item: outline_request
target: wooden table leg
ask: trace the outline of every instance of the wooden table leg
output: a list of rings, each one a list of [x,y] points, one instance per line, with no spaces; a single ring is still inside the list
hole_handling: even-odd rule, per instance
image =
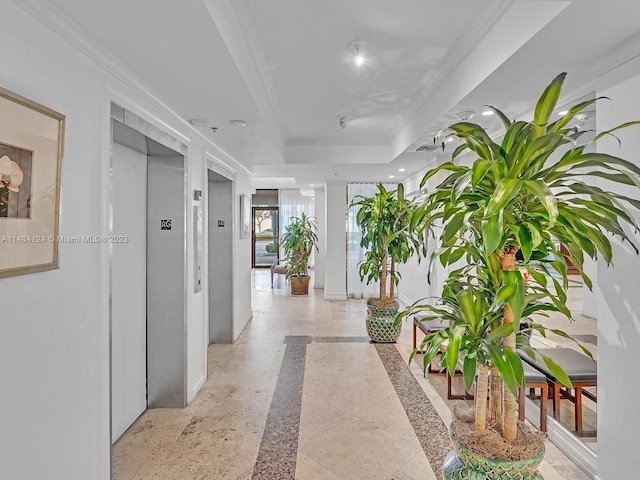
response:
[[[547,431],[547,411],[548,395],[549,393],[547,384],[543,384],[541,387],[540,418],[540,429],[543,433]]]
[[[525,420],[525,393],[524,395],[525,387],[523,386],[519,388],[518,405],[518,418],[521,422]],[[532,390],[534,389],[529,389]]]
[[[557,383],[553,383],[553,411],[554,417],[557,421],[558,420],[560,419],[560,394],[561,384]]]
[[[413,350],[416,350],[417,344],[417,327],[414,321],[413,326]]]

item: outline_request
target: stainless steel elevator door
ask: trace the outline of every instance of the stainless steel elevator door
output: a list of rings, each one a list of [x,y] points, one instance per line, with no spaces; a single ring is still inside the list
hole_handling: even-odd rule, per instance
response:
[[[146,214],[147,192],[147,155],[141,153],[117,143],[113,143],[112,159],[113,203],[112,284],[112,356],[112,442],[116,441],[143,412],[147,407],[146,383],[147,379],[146,324]]]

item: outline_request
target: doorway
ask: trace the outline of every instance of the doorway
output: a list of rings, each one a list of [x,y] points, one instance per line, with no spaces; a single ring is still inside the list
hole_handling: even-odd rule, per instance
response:
[[[264,268],[271,267],[278,258],[279,246],[279,207],[252,207],[252,268]]]
[[[170,407],[184,407],[186,403],[186,383],[185,246],[185,188],[184,184],[185,156],[157,142],[113,117],[111,123],[111,184],[112,200],[110,241],[110,315],[111,439],[113,444],[147,408]]]
[[[231,179],[208,169],[208,216],[209,234],[208,238],[209,280],[209,343],[233,343],[233,219],[235,218],[233,206],[233,187],[234,183]]]

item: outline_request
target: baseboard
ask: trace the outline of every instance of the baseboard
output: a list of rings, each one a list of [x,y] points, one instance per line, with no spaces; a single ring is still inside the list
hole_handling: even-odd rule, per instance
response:
[[[189,399],[188,398],[188,403],[191,403],[196,396],[197,394],[204,384],[206,380],[205,376],[204,371],[201,371],[199,376],[197,380],[194,382],[193,387],[191,390],[191,395]]]
[[[414,302],[409,301],[411,300],[410,299],[401,293],[398,293],[396,297],[396,298],[401,305],[399,306],[403,309],[406,308]]]
[[[548,439],[571,460],[579,467],[585,471],[591,478],[597,478],[596,474],[597,470],[597,454],[590,449],[577,437],[570,431],[564,427],[552,417],[548,415],[547,420]],[[525,409],[526,417],[534,426],[538,426],[539,422],[539,408],[537,404],[529,398],[525,398]]]
[[[324,283],[314,282],[314,289],[324,289]]]
[[[327,292],[325,291],[324,295],[324,299],[330,301],[346,301],[347,297],[346,293],[337,293]]]

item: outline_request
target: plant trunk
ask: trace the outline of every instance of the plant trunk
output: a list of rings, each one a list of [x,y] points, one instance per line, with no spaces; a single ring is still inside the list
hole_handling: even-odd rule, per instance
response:
[[[484,432],[486,430],[487,408],[487,401],[489,369],[484,363],[478,363],[478,375],[476,384],[475,405],[475,430]]]
[[[393,273],[395,273],[395,262],[393,258],[391,260],[391,268],[390,270],[392,275],[390,275],[390,282],[389,297],[392,301],[395,297],[395,279]]]
[[[516,399],[509,390],[503,388],[503,413],[504,417],[503,430],[503,436],[506,441],[510,443],[514,443],[517,436],[517,408]],[[501,266],[503,271],[514,271],[516,259],[517,247],[512,247],[504,252],[500,258]],[[516,333],[514,332],[503,339],[504,350],[508,349],[515,350],[516,342]],[[503,310],[503,323],[513,323],[514,317],[510,304],[505,304]]]
[[[503,382],[497,368],[493,367],[492,366],[490,376],[490,412],[489,421],[491,426],[497,429],[502,428],[503,418],[502,410],[503,406],[502,404],[503,400]]]
[[[383,257],[382,255],[381,263],[380,286],[380,301],[383,306],[386,302],[386,293],[387,271],[387,255],[385,250]]]

